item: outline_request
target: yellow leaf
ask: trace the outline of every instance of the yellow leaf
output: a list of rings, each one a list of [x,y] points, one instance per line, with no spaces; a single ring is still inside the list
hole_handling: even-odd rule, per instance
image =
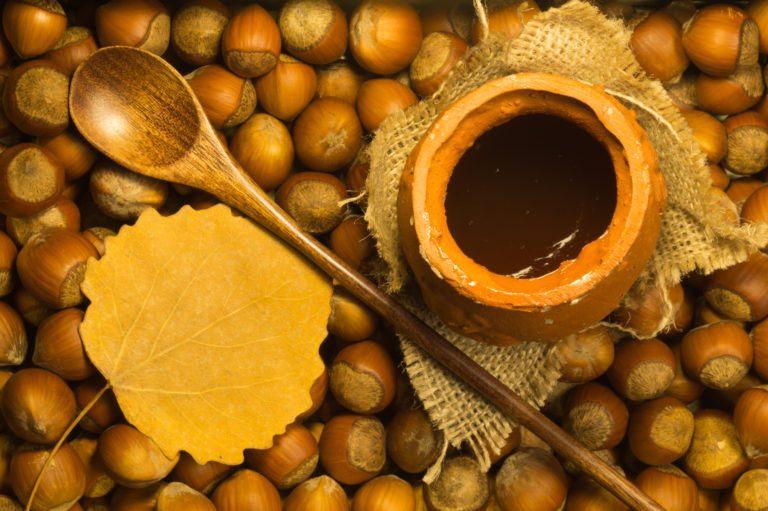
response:
[[[156,441],[167,456],[184,449],[200,463],[212,460],[235,465],[243,461],[243,448],[269,448],[274,437],[311,405],[309,389],[324,367],[317,351],[326,334],[326,324],[330,309],[331,284],[328,278],[278,238],[243,217],[234,217],[228,207],[221,205],[198,212],[186,206],[176,214],[165,218],[150,208],[131,226],[123,227],[115,238],[109,238],[104,258],[89,261],[82,289],[91,302],[79,330],[89,357],[111,385],[127,420]]]

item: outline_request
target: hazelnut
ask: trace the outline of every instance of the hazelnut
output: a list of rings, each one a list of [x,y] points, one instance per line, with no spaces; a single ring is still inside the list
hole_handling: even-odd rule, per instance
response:
[[[675,360],[671,349],[663,342],[655,338],[642,340],[634,339],[626,339],[617,344],[613,363],[606,374],[614,390],[620,395],[630,400],[637,401],[655,398],[664,393],[674,379]]]
[[[24,360],[27,353],[27,337],[25,328],[21,317],[18,312],[4,301],[0,301],[0,365],[20,365]]]
[[[424,37],[418,53],[410,65],[409,69],[411,86],[415,92],[421,96],[428,96],[435,92],[456,63],[468,49],[467,43],[460,36],[447,32],[433,32]]]
[[[371,72],[382,75],[394,74],[408,66],[418,52],[422,39],[421,21],[415,8],[402,0],[365,0],[357,6],[350,18],[349,27],[349,47],[351,53],[360,66]]]
[[[640,404],[630,412],[627,436],[632,453],[641,461],[649,465],[661,465],[670,463],[682,457],[688,449],[692,438],[694,425],[693,413],[689,410],[683,402],[671,397],[660,397]]]
[[[697,484],[701,487],[709,489],[724,489],[730,487],[742,472],[747,470],[748,460],[739,442],[734,424],[731,416],[724,412],[712,409],[699,410],[694,415],[694,433],[690,447],[684,458],[684,465],[686,473],[695,479]]]
[[[384,347],[376,341],[367,340],[348,345],[340,350],[330,365],[329,372],[329,379],[330,389],[336,399],[342,406],[355,413],[366,414],[378,413],[388,406],[394,397],[396,372],[394,362]]]
[[[71,200],[61,195],[54,204],[32,215],[18,217],[6,216],[6,230],[13,240],[21,245],[25,244],[33,237],[50,228],[65,228],[75,232],[79,232],[81,217],[77,205]]]
[[[61,194],[64,183],[64,170],[50,151],[37,144],[29,143],[23,143],[14,146],[0,153],[0,212],[8,216],[27,216],[35,214],[54,204]]]
[[[186,2],[174,12],[171,22],[171,29],[170,42],[175,52],[183,61],[197,66],[214,63],[219,54],[220,44],[225,27],[229,20],[230,14],[228,7],[218,0],[191,0]]]
[[[670,14],[661,10],[653,12],[635,27],[632,33],[629,46],[643,69],[652,77],[664,83],[678,80],[689,64],[688,58],[683,48],[682,36],[683,32],[680,23]]]
[[[164,486],[157,495],[157,500],[155,507],[155,511],[176,511],[183,509],[186,511],[217,511],[216,507],[205,495],[190,487],[180,482],[171,482]]]
[[[158,0],[111,0],[99,6],[95,12],[95,30],[101,46],[120,45],[133,46],[153,53],[157,55],[163,55],[168,47],[170,40],[170,30],[171,20],[167,8]]]
[[[215,461],[209,461],[203,464],[197,463],[192,456],[182,450],[179,460],[170,475],[171,479],[182,483],[206,495],[210,494],[218,483],[229,475],[231,471],[232,467]]]
[[[284,121],[292,121],[308,105],[315,95],[317,83],[316,75],[313,67],[287,54],[280,54],[275,67],[255,80],[255,86],[261,108],[270,114]]]
[[[137,488],[149,486],[167,476],[174,467],[179,458],[179,453],[170,458],[164,454],[153,440],[132,426],[125,424],[116,424],[106,429],[99,437],[98,444],[98,452],[105,465],[110,476],[120,485]]]
[[[379,322],[379,316],[345,289],[338,286],[334,286],[331,298],[331,311],[327,326],[330,333],[344,341],[349,342],[361,341],[371,336],[375,331]]]
[[[78,305],[84,298],[80,290],[80,285],[84,277],[87,259],[91,257],[98,257],[98,253],[92,244],[78,233],[65,228],[49,228],[32,238],[23,246],[17,258],[17,270],[23,286],[36,298],[45,305],[55,310]]]
[[[245,78],[251,78],[263,75],[276,66],[281,47],[281,37],[277,23],[264,8],[257,4],[250,4],[233,16],[225,27],[221,42],[221,51],[226,66],[233,72]]]
[[[322,234],[330,231],[340,223],[347,207],[339,203],[346,198],[346,189],[339,179],[333,175],[323,172],[300,172],[290,176],[278,189],[276,193],[276,201],[296,222],[302,229],[311,234]]]
[[[622,440],[626,432],[629,414],[626,405],[609,389],[601,384],[590,382],[576,387],[569,392],[566,398],[563,423],[563,428],[590,450],[596,450],[614,447]]]
[[[405,408],[398,410],[387,425],[387,452],[394,463],[402,470],[409,473],[419,473],[425,471],[437,461],[444,441],[441,432],[435,428],[424,410],[420,408]]]
[[[704,6],[695,13],[687,23],[682,38],[682,43],[686,53],[693,63],[703,72],[716,77],[723,77],[733,74],[737,67],[757,63],[759,48],[759,37],[758,26],[743,9],[732,5],[717,4]]]
[[[613,362],[615,353],[614,341],[606,328],[599,325],[582,332],[570,335],[557,344],[557,348],[564,360],[560,380],[572,383],[583,383],[593,380],[607,371]]]
[[[635,479],[635,484],[665,509],[686,510],[696,509],[698,504],[698,491],[696,482],[684,472],[674,465],[664,465],[645,468]]]
[[[319,509],[326,511],[349,511],[350,505],[348,498],[342,487],[333,479],[324,474],[319,476],[305,481],[291,491],[284,501],[282,511],[305,511]]]
[[[64,443],[57,452],[53,455],[53,459],[44,473],[34,498],[28,508],[32,511],[49,511],[53,509],[70,509],[80,498],[84,493],[86,481],[84,466],[76,452],[68,443]],[[24,445],[14,453],[10,464],[11,484],[14,493],[22,503],[27,504],[35,481],[47,459],[51,454],[51,449],[35,445]]]
[[[53,47],[65,31],[67,24],[66,15],[60,3],[55,0],[7,0],[4,6],[2,16],[3,28],[5,36],[17,55],[23,60],[43,54]]]
[[[286,51],[297,58],[314,65],[324,65],[336,61],[346,52],[348,37],[348,28],[346,16],[343,10],[333,0],[289,0],[283,4],[278,16],[278,24]]]
[[[246,509],[269,511],[281,511],[281,503],[280,496],[277,490],[267,478],[255,471],[248,469],[241,469],[228,477],[217,486],[210,498],[218,511],[236,511]]]
[[[317,83],[316,94],[316,98],[335,97],[354,105],[359,88],[365,79],[364,75],[356,66],[345,60],[341,60],[325,66],[316,68]]]
[[[73,74],[78,65],[86,59],[99,48],[91,30],[85,27],[75,26],[71,26],[66,29],[61,37],[51,49],[45,54],[45,58],[60,66],[70,77]]]
[[[490,496],[490,488],[488,475],[482,471],[479,464],[474,458],[467,456],[454,456],[444,461],[439,475],[434,481],[427,485],[424,491],[424,500],[429,511],[447,511],[457,509],[465,511],[480,511],[485,508]]]
[[[388,510],[409,511],[415,511],[416,507],[413,490],[410,484],[395,475],[383,475],[370,480],[364,484],[356,491],[352,502],[351,511],[384,511]]]
[[[4,386],[0,403],[0,409],[7,425],[14,434],[25,441],[44,444],[56,442],[75,418],[76,408],[74,394],[63,379],[49,371],[37,368],[27,368],[14,373]]]
[[[568,485],[567,477],[561,465],[551,453],[542,449],[532,448],[524,448],[507,457],[496,476],[495,481],[495,496],[502,511],[511,511],[520,509],[557,510],[565,501]]]
[[[83,380],[95,374],[96,370],[86,355],[78,329],[83,319],[84,313],[76,308],[66,308],[55,313],[45,319],[38,327],[35,339],[35,346],[32,358],[34,364],[57,374],[66,380]]]
[[[98,207],[105,215],[118,220],[132,222],[147,208],[159,209],[167,200],[169,191],[167,182],[131,171],[109,160],[103,160],[94,166],[90,173],[89,180],[90,191],[94,201]]]
[[[391,78],[377,78],[367,80],[360,86],[356,101],[356,108],[363,127],[370,132],[375,131],[388,116],[418,102],[418,98],[413,91],[406,86]]]
[[[237,129],[230,143],[230,150],[235,159],[252,179],[265,191],[273,190],[283,183],[290,173],[294,160],[294,146],[290,133],[282,121],[266,113],[256,113]]]
[[[753,356],[752,343],[746,331],[738,322],[730,321],[721,321],[701,326],[688,331],[682,339],[681,348],[681,359],[684,370],[690,376],[699,380],[704,386],[717,389],[728,389],[740,381],[747,373],[752,364]]]
[[[386,458],[386,434],[384,426],[379,419],[374,416],[340,414],[335,416],[325,424],[319,443],[320,462],[327,473],[339,482],[346,484],[358,484],[366,481],[376,476],[383,469]]]
[[[201,67],[188,74],[185,78],[195,94],[213,127],[217,129],[229,128],[242,124],[253,114],[257,103],[257,94],[252,82],[237,75],[217,64],[209,64]]]
[[[335,172],[351,162],[364,142],[361,122],[353,106],[343,100],[331,96],[312,101],[294,122],[292,131],[297,158],[310,169],[322,172]]]
[[[247,465],[266,477],[280,490],[290,489],[301,483],[311,476],[317,466],[319,458],[317,441],[307,428],[299,424],[291,424],[286,427],[285,433],[275,436],[271,447],[263,450],[245,449],[245,458]]]

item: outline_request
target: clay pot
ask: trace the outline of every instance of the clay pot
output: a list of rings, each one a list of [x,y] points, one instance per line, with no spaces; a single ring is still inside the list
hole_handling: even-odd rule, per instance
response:
[[[632,113],[598,87],[557,76],[538,73],[520,73],[489,82],[450,105],[431,126],[409,156],[403,175],[398,200],[398,217],[402,247],[428,307],[451,328],[464,335],[492,344],[509,345],[524,341],[554,341],[590,326],[609,315],[639,275],[655,247],[666,202],[666,190],[653,147]]]

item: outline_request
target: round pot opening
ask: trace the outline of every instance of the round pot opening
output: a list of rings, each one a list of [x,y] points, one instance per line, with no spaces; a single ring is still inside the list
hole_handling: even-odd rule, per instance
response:
[[[658,171],[655,151],[633,113],[598,87],[555,75],[520,73],[489,82],[453,103],[435,120],[408,157],[398,193],[398,224],[403,250],[428,307],[450,327],[464,335],[495,344],[507,345],[526,340],[557,340],[592,325],[611,312],[638,277],[655,248],[667,195],[662,174]]]
[[[585,129],[563,117],[542,113],[528,113],[510,119],[480,135],[459,159],[447,183],[445,199],[445,211],[447,226],[459,249],[476,263],[493,273],[521,279],[531,279],[544,276],[558,269],[562,263],[576,258],[583,247],[602,236],[608,228],[615,212],[617,193],[616,173],[611,155],[604,145]]]

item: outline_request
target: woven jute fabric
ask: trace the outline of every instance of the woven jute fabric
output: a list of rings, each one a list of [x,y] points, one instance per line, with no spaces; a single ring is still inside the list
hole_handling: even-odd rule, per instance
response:
[[[367,206],[365,217],[375,238],[381,263],[376,277],[381,286],[534,406],[541,406],[557,382],[562,362],[551,344],[524,343],[513,347],[490,346],[453,333],[425,308],[414,288],[399,240],[396,203],[402,169],[412,149],[439,114],[455,100],[490,80],[518,72],[545,72],[596,84],[637,113],[637,120],[646,131],[658,155],[659,167],[666,180],[668,200],[656,249],[637,282],[624,298],[625,304],[637,299],[650,286],[663,286],[679,282],[683,276],[696,270],[705,274],[745,260],[748,255],[768,243],[768,230],[763,226],[735,226],[726,220],[722,208],[708,191],[712,183],[704,157],[686,123],[659,82],[647,77],[629,49],[630,32],[618,21],[606,19],[594,6],[578,0],[573,0],[560,7],[547,10],[528,23],[519,37],[513,40],[492,33],[468,51],[434,95],[384,120],[362,155],[371,162],[366,184]],[[459,380],[448,373],[410,341],[401,336],[406,368],[415,390],[436,426],[443,431],[450,446],[469,445],[485,468],[489,466],[488,451],[497,451],[515,424]],[[670,305],[657,331],[665,327],[675,314]],[[429,471],[426,478],[431,479],[437,472]]]

